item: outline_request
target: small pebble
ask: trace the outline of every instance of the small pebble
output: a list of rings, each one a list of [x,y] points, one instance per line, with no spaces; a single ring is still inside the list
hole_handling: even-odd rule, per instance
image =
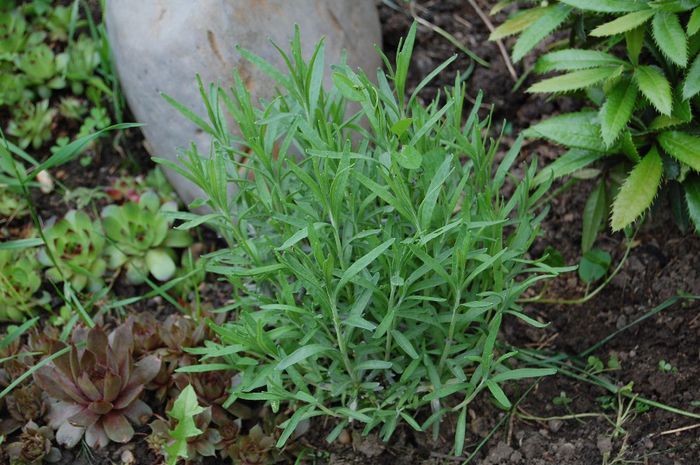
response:
[[[346,445],[350,444],[352,440],[350,435],[346,429],[343,429],[339,435],[337,441],[341,444]]]

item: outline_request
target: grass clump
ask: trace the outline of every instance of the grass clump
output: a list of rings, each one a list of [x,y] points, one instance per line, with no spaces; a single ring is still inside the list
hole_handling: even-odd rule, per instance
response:
[[[514,316],[539,325],[523,314],[517,298],[537,281],[561,272],[527,256],[542,219],[532,209],[547,188],[546,184],[533,192],[534,162],[507,199],[500,192],[519,150],[519,142],[499,165],[495,161],[499,142],[485,138],[490,122],[478,119],[476,104],[465,121],[465,86],[459,81],[426,107],[420,104],[415,93],[406,99],[405,86],[415,33],[415,27],[400,48],[394,68],[384,56],[388,72],[378,71],[376,86],[367,76],[344,65],[334,67],[331,90],[324,89],[324,43],[319,43],[309,61],[303,61],[298,30],[290,54],[282,53],[289,70],[285,75],[245,49],[242,54],[274,78],[279,92],[273,100],[255,105],[238,75],[231,93],[213,87],[203,94],[209,111],[210,124],[177,105],[213,137],[212,157],[204,158],[193,148],[183,159],[185,169],[171,165],[202,188],[212,212],[206,216],[180,215],[191,225],[209,223],[228,241],[228,248],[209,255],[207,269],[228,279],[234,288],[236,319],[223,325],[211,324],[222,343],[209,345],[197,370],[228,368],[241,371],[241,381],[232,390],[228,403],[241,399],[267,400],[276,411],[283,401],[298,405],[276,444],[283,445],[301,421],[323,414],[338,418],[338,426],[328,435],[332,441],[349,422],[365,423],[365,433],[378,428],[386,441],[403,421],[419,431],[438,427],[442,416],[453,410],[459,415],[455,453],[461,454],[468,403],[485,390],[503,407],[511,405],[501,386],[506,380],[550,374],[550,370],[509,367],[513,353],[501,353],[496,342],[503,318]],[[240,136],[228,132],[224,110],[240,125]],[[446,62],[417,87],[416,93],[445,66]],[[431,411],[421,424],[417,412],[425,407]],[[206,361],[214,356],[223,362],[212,364]]]

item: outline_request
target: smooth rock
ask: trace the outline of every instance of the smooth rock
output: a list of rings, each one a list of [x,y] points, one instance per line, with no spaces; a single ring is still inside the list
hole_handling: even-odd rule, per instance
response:
[[[106,23],[114,61],[124,94],[137,121],[145,124],[143,130],[151,155],[177,161],[178,150],[196,143],[201,153],[208,154],[210,137],[183,116],[159,95],[162,91],[200,115],[207,115],[196,84],[196,73],[200,74],[204,83],[221,82],[226,89],[231,86],[233,70],[237,69],[254,99],[270,97],[275,92],[269,78],[240,56],[234,46],[239,45],[263,57],[283,69],[283,60],[269,41],[275,41],[284,51],[288,48],[295,24],[299,24],[304,52],[308,59],[321,36],[326,40],[326,67],[341,62],[342,51],[346,50],[348,65],[361,68],[372,77],[381,63],[373,45],[381,45],[380,23],[374,0],[141,0],[107,0]],[[202,195],[199,189],[172,171],[166,170],[167,176],[186,205]],[[326,74],[326,87],[330,85],[330,73]]]

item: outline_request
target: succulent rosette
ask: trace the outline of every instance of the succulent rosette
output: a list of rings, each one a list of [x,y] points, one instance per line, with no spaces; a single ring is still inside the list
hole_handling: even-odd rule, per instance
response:
[[[12,250],[0,250],[0,320],[7,321],[22,321],[32,314],[34,308],[41,302],[33,297],[41,285],[40,267],[34,257]]]
[[[110,205],[103,209],[102,214],[105,233],[112,243],[106,250],[110,268],[114,269],[125,267],[128,282],[135,284],[142,284],[149,273],[162,282],[173,277],[176,271],[174,248],[180,248],[190,246],[192,239],[188,232],[172,229],[172,220],[163,213],[177,210],[177,203],[167,202],[161,205],[160,198],[153,192],[149,191],[141,195],[138,203],[130,201],[120,206]]]
[[[45,426],[40,427],[35,423],[30,420],[24,427],[18,441],[11,443],[7,446],[7,451],[9,458],[11,464],[32,465],[38,465],[46,462],[51,463],[58,462],[61,458],[61,453],[52,443],[54,436],[50,428]]]
[[[99,223],[93,222],[85,212],[72,210],[67,213],[64,218],[45,230],[44,235],[47,247],[40,250],[37,257],[41,264],[49,267],[45,274],[53,282],[68,281],[76,291],[81,291],[87,287],[89,291],[94,292],[102,288],[104,284],[102,277],[106,269],[106,262],[102,256],[105,241]]]
[[[115,329],[109,336],[100,328],[92,328],[85,336],[85,348],[79,349],[75,343],[70,346],[70,351],[35,372],[34,379],[37,385],[43,389],[52,400],[48,414],[49,426],[56,430],[57,443],[69,448],[75,446],[83,436],[90,447],[105,447],[110,441],[125,443],[131,440],[134,434],[133,424],[141,425],[152,416],[151,408],[139,399],[145,385],[155,377],[160,369],[161,363],[156,356],[148,356],[135,363],[133,359],[133,332],[130,324],[124,324]],[[66,346],[58,342],[54,347],[54,354]]]

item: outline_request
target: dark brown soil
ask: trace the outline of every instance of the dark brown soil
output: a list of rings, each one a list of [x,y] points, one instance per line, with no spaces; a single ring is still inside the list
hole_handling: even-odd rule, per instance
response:
[[[471,407],[464,458],[451,457],[453,420],[445,420],[439,440],[401,427],[389,444],[351,432],[329,446],[324,439],[334,425],[331,420],[314,423],[309,433],[298,440],[311,458],[303,463],[354,464],[460,464],[474,452],[471,463],[490,465],[572,465],[641,463],[659,465],[693,465],[700,462],[700,428],[682,429],[698,425],[699,420],[653,408],[637,413],[635,409],[615,430],[617,399],[598,386],[560,374],[543,379],[533,386],[525,384],[508,386],[510,399],[522,398],[514,412],[502,412],[483,395]],[[680,291],[700,295],[700,237],[681,234],[669,220],[667,209],[659,208],[638,235],[636,243],[621,271],[599,295],[582,305],[528,304],[527,313],[551,325],[538,331],[517,321],[507,321],[504,330],[505,340],[516,347],[575,356],[640,317]],[[632,382],[634,394],[700,415],[700,306],[693,301],[681,301],[618,335],[592,354],[606,362],[613,356],[619,360],[620,368],[603,375],[619,386]],[[549,100],[523,93],[531,78],[516,92],[512,92],[514,82],[496,45],[487,40],[490,31],[468,3],[460,0],[418,1],[413,13],[444,29],[492,65],[488,68],[474,66],[468,79],[468,93],[473,100],[481,89],[486,104],[494,106],[494,126],[504,129],[506,146],[517,132],[547,116],[577,108],[576,100]],[[131,130],[117,147],[103,145],[86,169],[76,160],[54,174],[68,188],[105,186],[121,169],[139,175],[152,167],[137,131]],[[546,246],[555,246],[569,263],[575,264],[580,254],[581,213],[592,184],[583,182],[553,199],[541,240],[535,245],[535,255],[543,252]],[[425,98],[432,98],[440,87],[454,83],[455,74],[469,69],[472,61],[437,33],[421,25],[417,39],[410,82],[413,87],[430,71],[455,53],[459,58],[424,91]],[[110,446],[104,451],[66,451],[61,464],[117,464],[132,454],[135,464],[157,464],[159,459],[148,451],[140,433],[129,446]],[[397,1],[393,8],[388,1],[380,7],[385,47],[389,55],[409,29],[413,14],[405,2]],[[571,299],[583,296],[587,289],[574,272],[556,280],[544,291],[549,298]],[[37,209],[44,220],[74,207],[61,196],[36,196]],[[534,154],[547,161],[561,153],[560,149],[535,141],[524,148],[521,162],[528,162]],[[607,233],[600,236],[597,245],[611,252],[616,263],[624,254],[624,237]],[[130,311],[156,311],[163,316],[175,310],[158,297],[135,304]],[[122,298],[146,292],[150,289],[117,286],[114,291]],[[225,288],[211,285],[213,304],[227,300]],[[491,4],[485,0],[477,1],[487,14]],[[670,364],[665,371],[659,368],[660,361]],[[497,25],[505,18],[498,16],[491,20]],[[524,71],[522,64],[515,67],[520,76]]]

